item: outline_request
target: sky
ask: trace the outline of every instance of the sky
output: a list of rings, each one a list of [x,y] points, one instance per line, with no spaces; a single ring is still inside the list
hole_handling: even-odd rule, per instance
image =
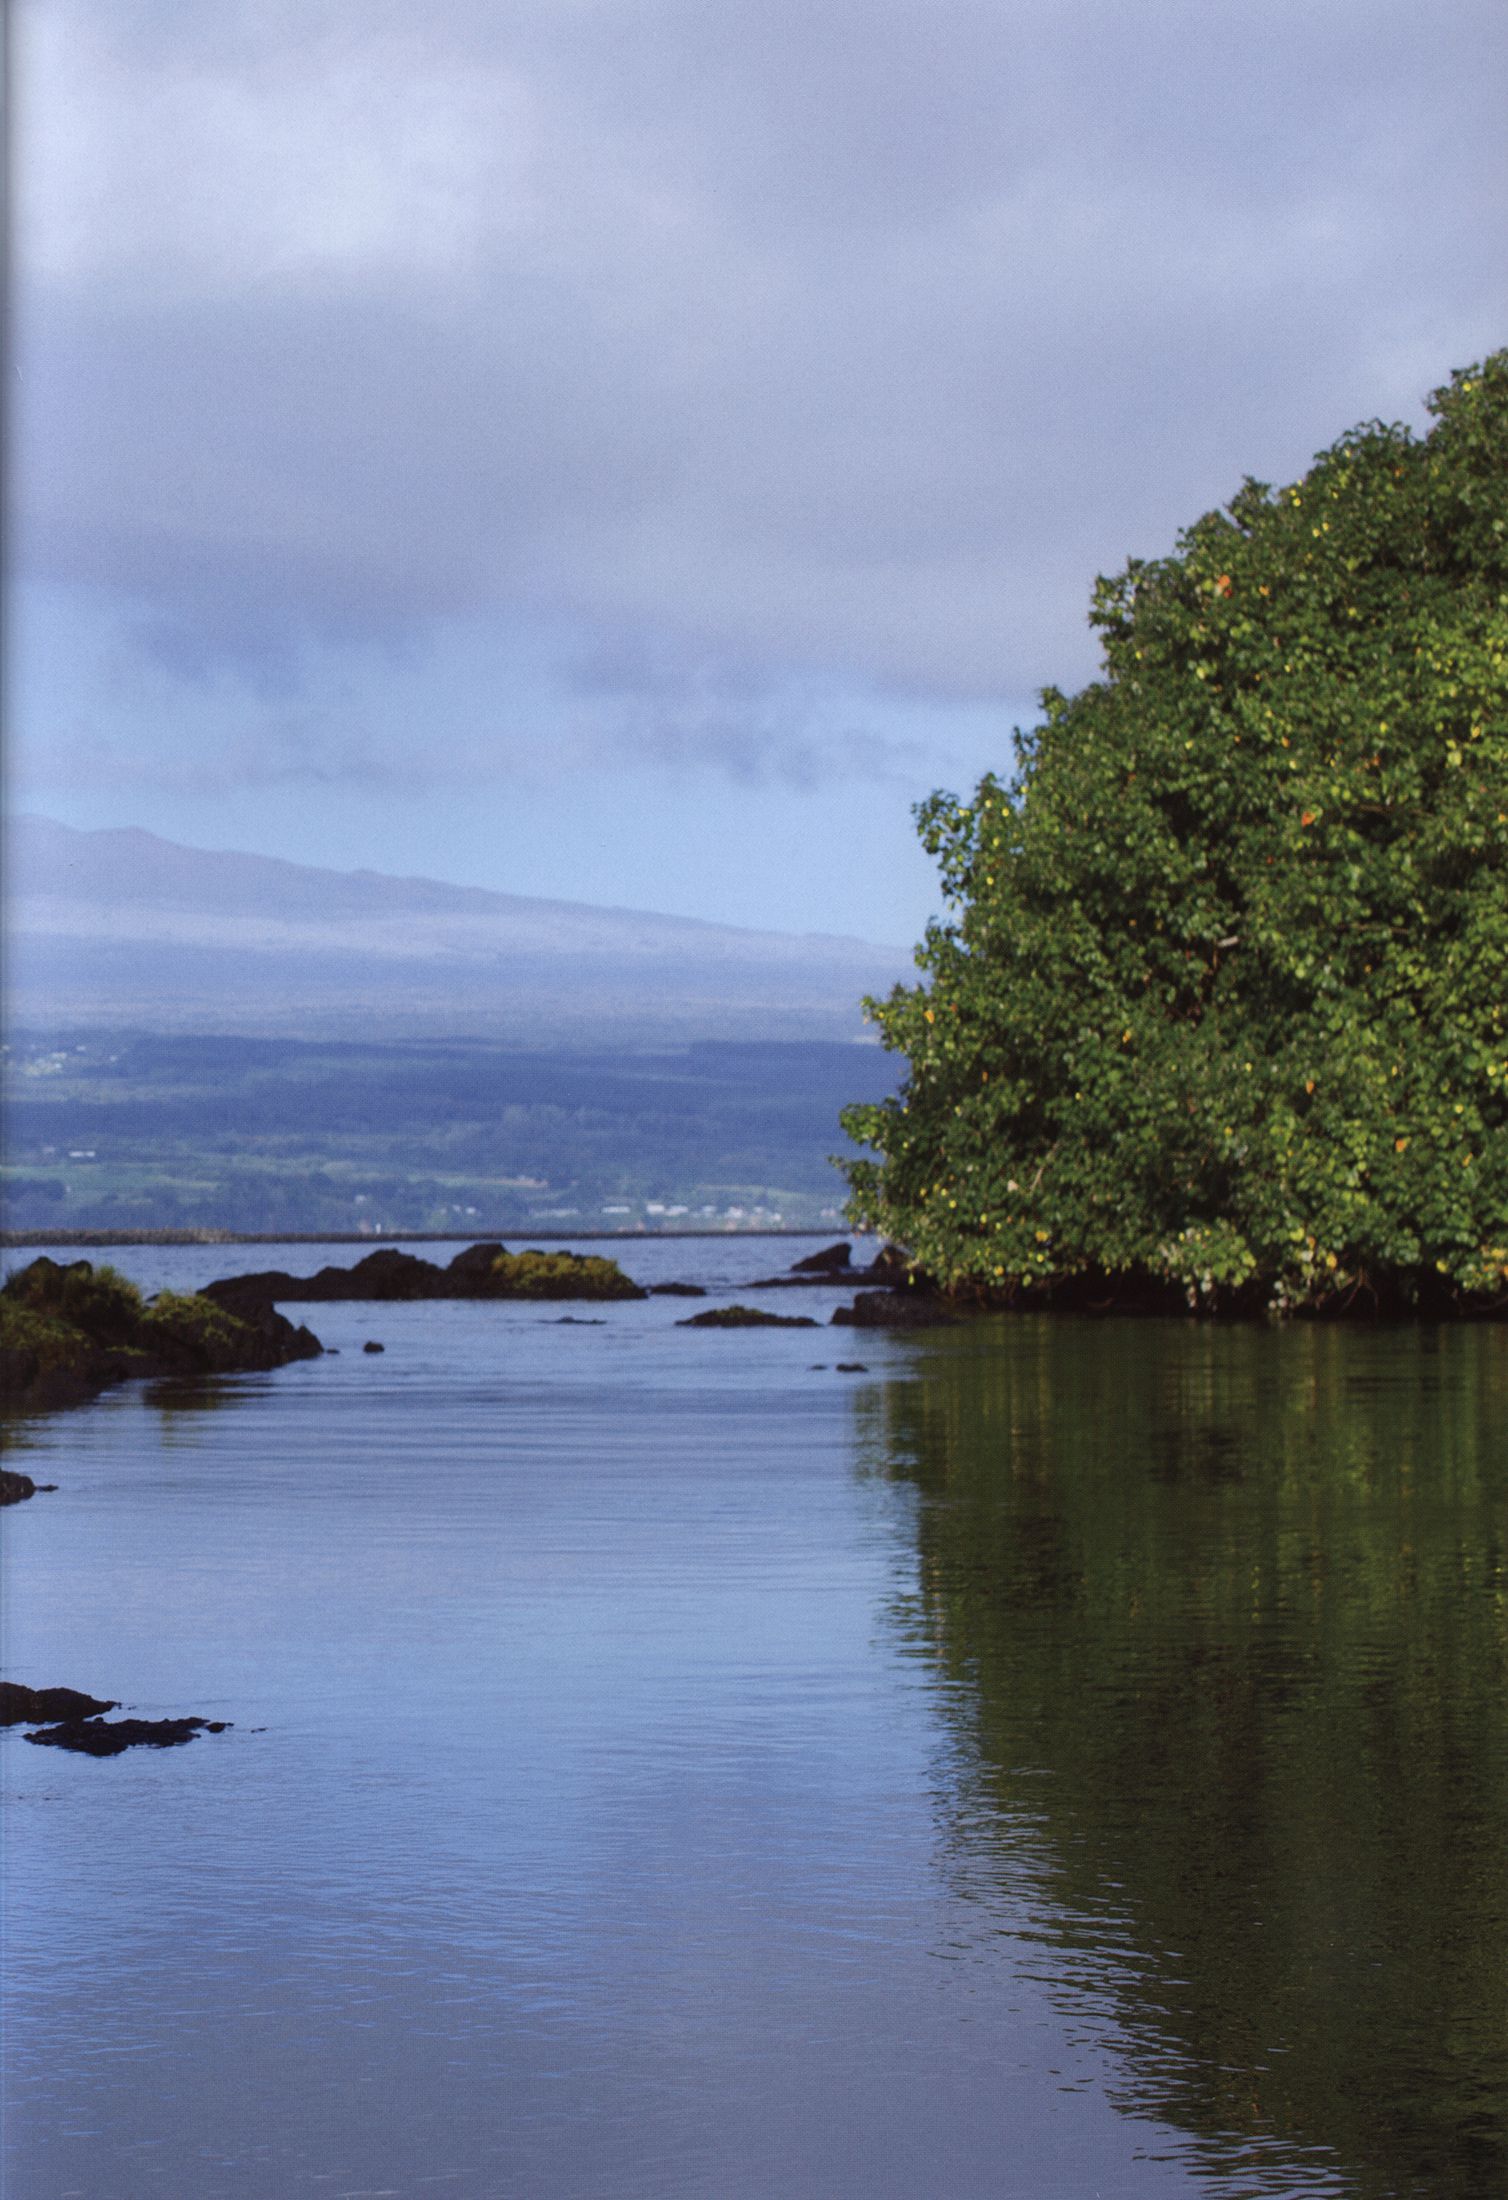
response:
[[[80,826],[137,825],[191,843],[773,928],[913,941],[937,902],[910,809],[927,792],[1003,768],[1044,684],[1081,686],[1098,662],[1086,615],[1094,574],[1172,550],[1179,530],[1253,476],[1280,483],[1360,419],[1423,421],[1425,393],[1506,339],[1508,23],[1498,0],[863,0],[17,0],[12,12],[13,191],[6,768],[9,801]]]

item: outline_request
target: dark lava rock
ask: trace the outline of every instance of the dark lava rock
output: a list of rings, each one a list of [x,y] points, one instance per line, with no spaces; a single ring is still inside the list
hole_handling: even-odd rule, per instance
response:
[[[807,1274],[829,1275],[848,1270],[851,1260],[851,1246],[845,1241],[840,1241],[794,1263],[790,1271],[792,1275]]]
[[[29,1476],[13,1470],[0,1469],[0,1505],[9,1505],[29,1498],[36,1494],[37,1486]]]
[[[394,1248],[382,1248],[364,1257],[351,1269],[349,1281],[360,1285],[360,1289],[345,1295],[381,1300],[409,1300],[433,1295],[431,1287],[440,1272],[429,1261]],[[344,1272],[328,1267],[320,1273],[328,1278],[341,1278]],[[333,1298],[343,1294],[333,1287],[318,1295]]]
[[[237,1316],[243,1334],[229,1338],[223,1345],[209,1348],[204,1354],[205,1371],[220,1373],[270,1370],[295,1361],[322,1356],[324,1346],[308,1327],[296,1324],[270,1306],[255,1313],[244,1311]]]
[[[266,1302],[229,1305],[197,1293],[164,1292],[150,1300],[115,1270],[80,1261],[62,1265],[43,1255],[7,1278],[0,1290],[0,1369],[6,1407],[28,1413],[83,1402],[110,1385],[133,1377],[172,1378],[270,1369],[322,1352],[320,1343],[307,1329],[296,1327]]]
[[[363,1352],[367,1354],[383,1354],[386,1348],[381,1342],[374,1340],[367,1340],[362,1347]]]
[[[203,1287],[203,1294],[215,1303],[244,1318],[263,1307],[272,1307],[276,1302],[287,1299],[306,1299],[330,1295],[314,1291],[311,1287],[319,1278],[301,1280],[282,1270],[265,1270],[216,1280]],[[322,1269],[320,1276],[335,1272]]]
[[[0,1685],[0,1727],[33,1722],[80,1721],[119,1707],[116,1699],[95,1699],[81,1692],[62,1687],[35,1689],[4,1680]]]
[[[798,1262],[785,1274],[757,1279],[748,1287],[763,1289],[841,1285],[845,1287],[866,1285],[885,1286],[926,1282],[904,1252],[890,1243],[883,1246],[868,1267],[853,1267],[849,1245],[841,1241]]]
[[[442,1287],[445,1272],[431,1263],[388,1246],[363,1257],[349,1269],[328,1265],[311,1277],[299,1278],[284,1270],[259,1271],[216,1281],[204,1287],[204,1295],[244,1317],[247,1307],[285,1301],[301,1302],[358,1299],[388,1301],[464,1295],[459,1290],[444,1291]]]
[[[506,1249],[501,1241],[482,1241],[471,1245],[455,1255],[448,1264],[445,1273],[457,1277],[471,1276],[484,1277],[489,1273],[497,1259],[505,1254]]]
[[[703,1328],[726,1328],[788,1326],[819,1326],[811,1317],[777,1315],[764,1310],[735,1304],[705,1311],[695,1316],[682,1319],[675,1325]]]
[[[226,1731],[230,1723],[190,1717],[177,1719],[147,1720],[129,1718],[117,1721],[92,1718],[47,1727],[24,1737],[30,1742],[99,1757],[112,1756],[134,1746],[169,1747],[188,1742],[199,1732],[219,1733]]]
[[[915,1279],[919,1274],[909,1256],[899,1247],[892,1243],[887,1243],[880,1248],[863,1279],[878,1284],[903,1284]]]
[[[649,1295],[656,1296],[704,1297],[708,1295],[706,1287],[684,1282],[663,1282],[648,1286]]]
[[[915,1328],[947,1324],[955,1319],[953,1313],[936,1298],[920,1292],[884,1289],[861,1292],[851,1306],[837,1308],[831,1318],[832,1324],[868,1328]]]
[[[167,1747],[186,1742],[200,1731],[223,1732],[229,1723],[197,1717],[159,1720],[125,1719],[110,1722],[101,1715],[119,1708],[116,1699],[99,1699],[65,1687],[34,1689],[12,1682],[0,1682],[0,1726],[23,1724],[39,1727],[24,1738],[36,1743],[100,1757],[114,1755],[133,1746]]]
[[[641,1299],[648,1294],[605,1257],[534,1248],[512,1254],[499,1242],[487,1241],[463,1249],[444,1268],[391,1246],[377,1249],[348,1268],[328,1266],[303,1279],[277,1269],[221,1279],[206,1286],[204,1295],[231,1311],[243,1315],[248,1307],[284,1302],[361,1300],[404,1301],[445,1299],[588,1300]]]

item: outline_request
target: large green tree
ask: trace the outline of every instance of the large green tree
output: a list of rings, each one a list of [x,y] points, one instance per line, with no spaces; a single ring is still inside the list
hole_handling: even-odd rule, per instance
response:
[[[922,981],[867,1006],[910,1070],[896,1099],[845,1111],[845,1128],[879,1154],[850,1167],[852,1216],[895,1237],[945,1286],[1007,1297],[1158,1290],[1197,1302],[1306,1306],[1508,1300],[1508,351],[1436,391],[1428,435],[1372,422],[1349,433],[1281,491],[1253,481],[1181,536],[1176,554],[1097,583],[1091,616],[1104,644],[1102,677],[1073,697],[1047,690],[1041,725],[1018,738],[1015,780],[986,777],[969,803],[939,793],[918,812],[925,846],[939,858],[949,913],[917,950]]]

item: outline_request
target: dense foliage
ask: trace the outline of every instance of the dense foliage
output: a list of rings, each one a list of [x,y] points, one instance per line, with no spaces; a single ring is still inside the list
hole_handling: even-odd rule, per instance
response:
[[[971,803],[935,795],[919,814],[953,913],[917,951],[923,982],[869,1008],[910,1073],[896,1100],[846,1110],[845,1128],[881,1155],[850,1168],[853,1216],[896,1237],[945,1285],[1010,1297],[1150,1287],[1202,1304],[1491,1303],[1508,1287],[1508,352],[1436,392],[1427,436],[1372,422],[1343,437],[1298,483],[1276,492],[1255,481],[1181,537],[1176,555],[1097,583],[1091,617],[1103,640],[1103,677],[1073,697],[1047,690],[1042,725],[1020,736],[1015,784],[986,777]]]

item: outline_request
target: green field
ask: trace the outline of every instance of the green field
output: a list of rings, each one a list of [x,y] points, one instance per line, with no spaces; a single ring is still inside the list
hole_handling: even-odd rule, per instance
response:
[[[260,1232],[444,1231],[829,1227],[839,1222],[845,1185],[828,1157],[853,1150],[836,1123],[841,1105],[890,1091],[895,1070],[878,1047],[829,1043],[709,1043],[657,1054],[520,1052],[471,1041],[376,1044],[36,1031],[18,1034],[4,1053],[5,1225],[10,1231],[203,1229]]]

